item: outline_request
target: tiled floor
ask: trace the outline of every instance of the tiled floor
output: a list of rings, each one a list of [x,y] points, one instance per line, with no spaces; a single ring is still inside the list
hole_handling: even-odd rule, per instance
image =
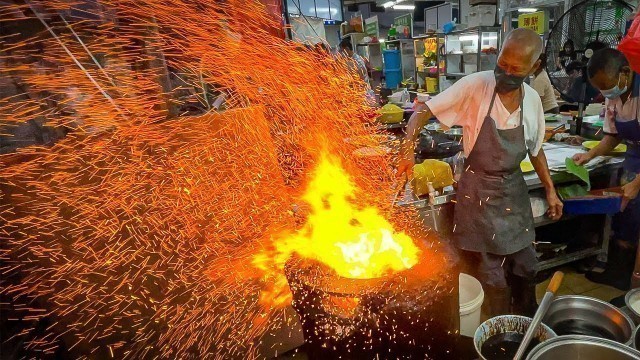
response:
[[[597,298],[607,302],[616,297],[625,294],[625,292],[609,286],[594,283],[585,278],[585,275],[577,273],[573,268],[563,268],[562,270],[565,274],[563,282],[556,295],[558,296],[565,295],[582,295]],[[539,303],[542,298],[550,281],[550,278],[544,282],[537,285],[536,290],[536,296]]]

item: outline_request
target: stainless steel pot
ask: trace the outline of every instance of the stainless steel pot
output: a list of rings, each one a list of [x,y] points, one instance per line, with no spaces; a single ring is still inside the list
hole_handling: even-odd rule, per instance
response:
[[[564,336],[558,336],[536,346],[529,354],[526,359],[529,360],[560,360],[569,359],[592,360],[636,360],[640,359],[640,352],[617,342],[605,339],[593,337],[576,335],[568,335]]]
[[[600,300],[584,296],[575,295],[558,297],[552,303],[543,320],[543,322],[553,329],[559,335],[582,335],[608,339],[629,345],[631,344],[634,325],[630,317],[617,308],[610,304]]]
[[[458,141],[459,140],[463,137],[463,128],[452,128],[450,129],[445,131],[445,133],[450,139]]]
[[[631,290],[625,295],[625,303],[628,309],[638,318],[640,318],[640,288],[636,288]]]

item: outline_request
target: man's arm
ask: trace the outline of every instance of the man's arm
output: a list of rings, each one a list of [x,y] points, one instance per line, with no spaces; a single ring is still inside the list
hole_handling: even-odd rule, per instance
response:
[[[603,139],[597,146],[586,153],[582,153],[574,155],[573,159],[578,165],[582,165],[588,162],[592,159],[598,156],[602,156],[607,154],[611,152],[614,148],[620,144],[621,140],[617,137],[613,135],[606,134]]]
[[[421,130],[427,123],[432,116],[432,113],[426,104],[417,103],[413,113],[409,120],[407,127],[407,133],[401,146],[397,175],[399,177],[406,175],[409,180],[412,177],[413,167],[415,163],[415,158],[414,154],[415,150],[415,144]]]
[[[469,113],[467,115],[470,99],[477,95],[480,89],[485,85],[487,75],[483,73],[476,73],[464,77],[447,89],[427,102],[427,104],[419,103],[415,105],[414,112],[409,121],[407,129],[407,134],[401,147],[397,176],[400,177],[407,175],[411,179],[413,167],[415,160],[414,155],[415,143],[421,130],[434,115],[437,117],[440,124],[446,127],[457,125],[465,126],[464,121],[468,121]],[[476,113],[470,116],[475,117]]]
[[[532,164],[546,191],[546,197],[549,204],[549,208],[547,213],[550,218],[557,221],[562,215],[563,205],[557,195],[555,187],[552,181],[547,162],[546,156],[543,149],[541,147],[537,155],[538,156],[529,155]]]

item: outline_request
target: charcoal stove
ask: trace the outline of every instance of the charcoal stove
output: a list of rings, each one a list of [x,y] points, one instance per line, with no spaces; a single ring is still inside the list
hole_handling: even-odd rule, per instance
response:
[[[307,354],[314,359],[455,359],[459,325],[458,272],[437,253],[423,249],[421,260],[413,268],[374,279],[352,279],[341,277],[328,267],[316,261],[293,256],[286,264],[285,271],[293,297],[292,304],[301,321]]]

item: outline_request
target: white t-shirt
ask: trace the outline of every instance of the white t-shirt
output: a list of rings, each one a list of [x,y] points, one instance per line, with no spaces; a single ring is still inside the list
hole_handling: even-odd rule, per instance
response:
[[[611,100],[607,99],[605,101],[605,106],[606,110],[605,119],[603,126],[603,132],[616,135],[618,132],[615,125],[616,117],[618,121],[624,122],[629,121],[637,121],[640,117],[640,76],[636,75],[635,80],[634,89],[629,99],[623,104],[619,97]]]
[[[547,73],[544,69],[538,75],[533,78],[530,85],[539,95],[541,99],[544,111],[546,112],[554,108],[558,107],[554,90]]]
[[[483,71],[463,77],[452,86],[427,102],[427,105],[436,118],[443,124],[449,127],[456,125],[463,126],[464,153],[468,157],[473,148],[490,105],[495,86],[494,71]],[[537,156],[544,140],[545,126],[544,113],[539,95],[528,85],[524,83],[525,95],[523,102],[524,114],[523,121],[526,147],[533,156]],[[495,102],[490,115],[494,120],[498,129],[510,129],[519,126],[521,108],[510,114],[501,102],[500,97],[496,95]]]

